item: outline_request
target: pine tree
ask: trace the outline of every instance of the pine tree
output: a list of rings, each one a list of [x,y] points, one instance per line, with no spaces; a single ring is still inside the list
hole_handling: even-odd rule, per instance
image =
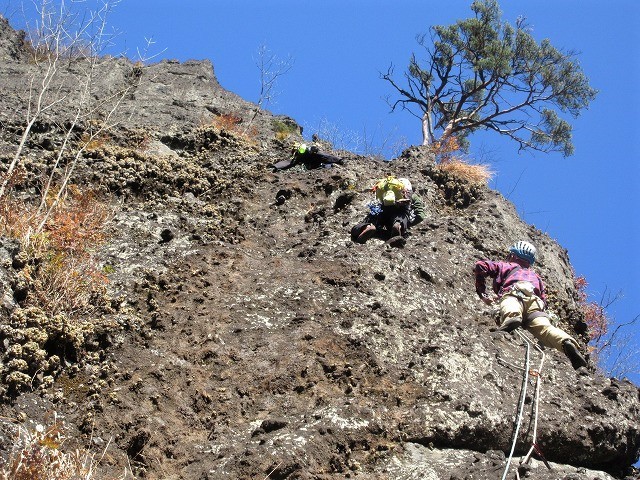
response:
[[[454,136],[464,145],[468,145],[468,135],[480,129],[490,130],[509,137],[518,143],[520,150],[559,151],[565,156],[573,154],[572,127],[562,116],[576,117],[595,98],[597,91],[592,88],[578,63],[574,52],[564,52],[556,48],[546,38],[538,44],[531,34],[523,18],[519,18],[514,26],[501,19],[502,13],[496,0],[476,0],[470,5],[475,17],[457,21],[454,25],[431,27],[429,40],[425,34],[418,37],[418,43],[428,52],[426,66],[421,65],[413,53],[405,77],[407,85],[403,87],[393,79],[393,66],[382,77],[400,93],[400,99],[388,102],[393,110],[402,107],[421,119],[424,146]]]

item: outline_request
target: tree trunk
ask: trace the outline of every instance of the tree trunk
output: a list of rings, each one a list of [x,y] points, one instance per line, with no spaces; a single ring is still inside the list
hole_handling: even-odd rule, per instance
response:
[[[432,120],[430,112],[425,112],[422,117],[421,125],[422,123],[423,146],[429,146],[434,142],[434,138],[432,128]]]
[[[444,141],[445,140],[450,136],[451,136],[455,123],[452,119],[451,121],[449,121],[445,128],[441,137],[440,136],[440,141]]]

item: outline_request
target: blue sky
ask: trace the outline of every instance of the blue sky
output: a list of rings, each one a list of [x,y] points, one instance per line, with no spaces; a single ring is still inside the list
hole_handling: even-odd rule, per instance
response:
[[[310,134],[321,125],[330,125],[361,138],[365,136],[378,144],[404,138],[409,145],[421,143],[420,123],[406,112],[390,113],[384,98],[395,92],[378,75],[393,64],[399,79],[413,52],[422,57],[415,35],[427,32],[431,25],[451,23],[471,15],[470,1],[398,0],[274,0],[268,1],[168,0],[122,0],[111,17],[110,25],[121,32],[115,51],[126,51],[129,57],[151,37],[154,43],[151,51],[160,52],[158,59],[210,59],[221,86],[252,102],[258,99],[260,83],[256,60],[261,45],[282,60],[291,59],[292,69],[278,80],[276,100],[267,109],[293,117]],[[490,184],[515,204],[523,219],[549,234],[567,249],[577,274],[586,276],[592,298],[597,301],[605,293],[624,295],[611,306],[610,313],[616,321],[627,322],[640,315],[640,224],[637,211],[640,188],[640,128],[635,117],[640,108],[640,3],[636,0],[542,0],[528,1],[502,0],[503,18],[513,24],[518,16],[526,17],[535,39],[549,38],[555,47],[579,52],[578,60],[599,95],[573,124],[575,154],[567,159],[557,154],[518,154],[515,144],[494,135],[471,136],[471,156],[490,163],[496,175]],[[15,11],[18,1],[0,0],[0,13]],[[628,330],[636,347],[640,349],[640,320],[634,331]],[[639,360],[630,378],[640,385]]]

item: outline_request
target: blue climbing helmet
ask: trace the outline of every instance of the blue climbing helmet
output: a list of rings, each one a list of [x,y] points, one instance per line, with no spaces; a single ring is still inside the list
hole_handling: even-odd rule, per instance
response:
[[[536,253],[536,249],[531,243],[524,241],[517,241],[514,245],[510,247],[509,251],[517,257],[526,261],[531,265],[535,264]]]

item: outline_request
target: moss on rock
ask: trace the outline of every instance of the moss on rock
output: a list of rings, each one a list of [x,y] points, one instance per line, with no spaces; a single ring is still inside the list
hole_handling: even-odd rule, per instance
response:
[[[2,373],[3,381],[11,388],[15,390],[22,390],[52,383],[43,381],[48,376],[53,377],[58,374],[61,368],[61,356],[71,361],[77,361],[84,350],[85,338],[94,330],[94,326],[87,322],[83,323],[71,320],[63,315],[48,316],[42,309],[35,307],[15,308],[9,319],[9,325],[3,325],[0,329],[0,339],[5,347],[2,356],[2,362],[4,366]],[[46,376],[38,375],[40,373],[46,374]]]

